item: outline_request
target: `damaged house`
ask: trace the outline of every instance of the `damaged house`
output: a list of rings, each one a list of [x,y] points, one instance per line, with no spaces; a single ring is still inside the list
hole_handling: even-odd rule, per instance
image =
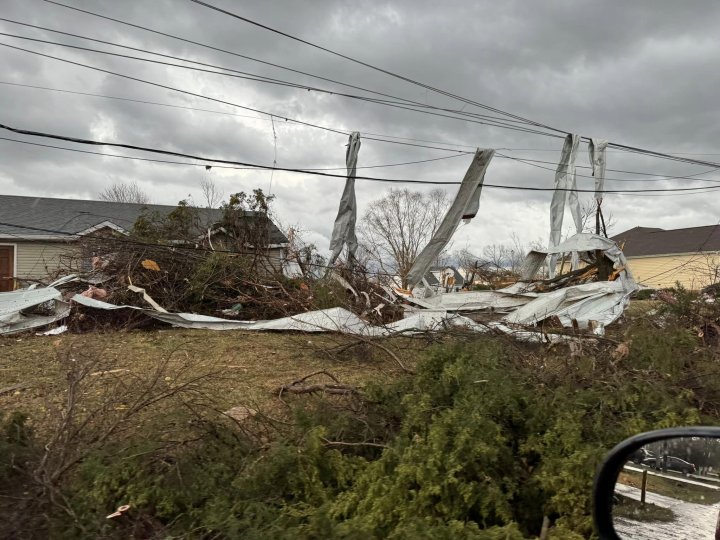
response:
[[[47,282],[59,274],[90,269],[91,261],[78,258],[78,245],[82,239],[95,239],[99,241],[108,236],[128,236],[141,216],[161,217],[171,215],[179,207],[166,205],[149,205],[102,201],[14,196],[2,195],[0,201],[0,292],[10,291],[38,282]],[[267,216],[261,213],[246,211],[234,223],[237,229],[263,229],[263,255],[271,266],[280,268],[286,255],[288,239]],[[193,233],[196,239],[196,245],[213,249],[231,249],[235,243],[226,241],[233,233],[221,224],[225,214],[219,209],[191,208],[198,218]]]

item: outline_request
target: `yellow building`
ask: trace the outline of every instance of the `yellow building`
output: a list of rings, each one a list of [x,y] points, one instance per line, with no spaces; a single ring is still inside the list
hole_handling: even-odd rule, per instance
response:
[[[697,290],[720,281],[720,225],[707,226],[670,230],[655,228],[636,227],[612,237],[623,250],[634,278],[639,284],[653,288],[664,288],[673,287],[678,282],[688,289]]]

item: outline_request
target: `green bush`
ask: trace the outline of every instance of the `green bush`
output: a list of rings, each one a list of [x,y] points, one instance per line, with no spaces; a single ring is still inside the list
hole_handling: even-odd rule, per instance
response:
[[[64,503],[77,517],[55,507],[45,507],[50,537],[161,538],[181,535],[197,538],[284,538],[407,539],[426,538],[512,540],[538,536],[545,515],[552,521],[552,539],[572,539],[591,537],[591,488],[595,470],[608,449],[626,437],[648,429],[699,423],[703,414],[718,417],[711,404],[720,402],[720,383],[716,377],[693,378],[692,390],[685,386],[689,377],[715,369],[711,352],[699,351],[693,333],[681,328],[655,329],[646,322],[628,330],[633,340],[630,353],[620,364],[611,362],[609,351],[602,349],[571,360],[561,351],[553,352],[484,337],[466,343],[438,345],[429,349],[414,375],[369,386],[360,401],[348,403],[317,397],[295,400],[294,417],[278,425],[258,417],[239,426],[216,421],[192,422],[178,413],[164,418],[175,425],[192,425],[186,442],[153,441],[149,433],[110,442],[81,462],[60,487]],[[131,504],[129,515],[113,521],[103,518],[121,504]],[[27,435],[22,436],[2,443],[28,446]]]
[[[472,290],[474,291],[478,291],[493,290],[493,288],[491,285],[483,284],[476,284],[472,286]]]
[[[655,289],[646,288],[638,291],[634,294],[633,298],[637,300],[648,300],[652,299],[653,295],[655,295],[656,291]]]

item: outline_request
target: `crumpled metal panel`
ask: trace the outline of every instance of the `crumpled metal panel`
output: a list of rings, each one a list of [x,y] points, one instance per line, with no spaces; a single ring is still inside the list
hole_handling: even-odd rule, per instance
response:
[[[567,200],[576,228],[576,232],[580,233],[582,229],[581,215],[576,183],[576,172],[575,161],[580,138],[578,134],[568,134],[565,139],[555,178],[555,190],[552,197],[550,215],[550,234],[549,247],[551,248],[560,244],[565,205]],[[548,274],[551,278],[554,277],[557,260],[557,255],[551,255],[549,263]],[[578,262],[577,256],[573,254],[572,265],[573,269],[577,268]]]
[[[355,180],[357,163],[360,146],[360,132],[354,132],[350,135],[346,153],[347,178],[344,190],[340,201],[338,213],[335,221],[330,243],[331,256],[328,263],[330,267],[337,259],[346,243],[348,247],[348,260],[352,259],[355,255],[358,243],[355,228],[357,217],[357,204],[355,192]]]
[[[421,282],[424,276],[445,247],[462,220],[469,210],[474,215],[479,207],[479,199],[485,174],[494,153],[492,149],[478,149],[463,179],[457,194],[454,200],[431,239],[415,260],[408,274],[408,287],[411,289]]]
[[[43,287],[45,288],[24,289],[8,292],[0,293],[0,334],[11,334],[47,325],[67,317],[70,311],[70,305],[63,302],[61,292],[53,287]],[[52,311],[51,315],[22,314],[22,312],[47,303],[51,304]]]
[[[521,266],[520,272],[521,280],[531,280],[536,274],[540,267],[542,261],[546,259],[547,255],[556,256],[563,253],[572,252],[576,253],[600,250],[612,261],[615,269],[620,270],[620,280],[628,291],[638,289],[631,272],[625,256],[615,241],[592,233],[578,233],[559,244],[544,251],[531,251]]]
[[[608,140],[592,138],[589,143],[588,147],[590,160],[592,168],[592,173],[595,180],[595,197],[598,202],[602,202],[603,196],[606,165],[606,151],[608,144]]]
[[[568,287],[541,294],[537,298],[504,317],[503,321],[514,324],[526,325],[534,325],[550,317],[557,317],[564,326],[571,327],[574,319],[578,324],[579,328],[588,328],[590,320],[598,323],[595,329],[596,333],[602,335],[606,326],[619,318],[628,304],[630,295],[634,291],[628,291],[620,281],[613,282],[595,282]]]

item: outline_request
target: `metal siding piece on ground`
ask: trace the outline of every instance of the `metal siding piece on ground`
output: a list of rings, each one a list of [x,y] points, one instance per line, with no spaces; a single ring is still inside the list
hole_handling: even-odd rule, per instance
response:
[[[596,321],[594,332],[600,335],[604,334],[604,327],[618,319],[627,306],[630,296],[638,287],[627,267],[625,256],[613,240],[589,233],[579,233],[545,252],[531,250],[522,266],[522,279],[531,280],[548,255],[570,252],[594,252],[599,249],[612,261],[616,270],[620,270],[618,282],[596,282],[566,287],[555,291],[539,293],[534,291],[534,284],[519,282],[501,290],[442,294],[427,298],[395,292],[404,299],[425,309],[459,312],[484,311],[508,314],[502,320],[509,324],[533,325],[555,315],[565,327],[572,327],[574,319],[581,329],[589,327],[591,321]],[[526,338],[534,339],[531,335]]]
[[[537,297],[537,293],[517,293],[501,289],[494,291],[490,290],[486,291],[451,293],[438,294],[431,297],[419,298],[414,291],[412,296],[396,293],[408,302],[429,310],[460,311],[487,311],[499,313],[509,313]]]
[[[570,208],[578,234],[582,228],[578,195],[577,194],[575,161],[580,138],[577,134],[568,134],[565,139],[555,178],[555,190],[552,197],[550,213],[550,234],[549,247],[552,248],[560,243],[565,204],[568,199]],[[555,268],[558,256],[552,255],[549,262],[548,275],[552,278],[555,274]],[[577,257],[573,255],[573,268],[577,267]]]
[[[479,199],[482,185],[486,171],[495,151],[491,149],[478,149],[471,164],[467,171],[456,196],[438,228],[429,242],[415,260],[407,278],[409,288],[411,289],[419,283],[445,247],[469,208],[479,207]]]
[[[348,258],[353,259],[357,248],[357,239],[355,229],[357,214],[357,204],[355,192],[355,180],[357,163],[360,146],[360,132],[354,132],[350,135],[346,153],[347,181],[340,201],[338,213],[335,221],[330,243],[330,249],[332,253],[329,260],[328,266],[332,266],[342,251],[344,244],[348,245]]]
[[[592,173],[595,179],[595,197],[598,202],[601,202],[603,198],[606,164],[606,152],[608,141],[603,139],[599,139],[591,138],[588,147],[589,155],[592,168]]]
[[[23,289],[11,292],[0,293],[0,334],[11,334],[50,324],[68,316],[70,309],[70,305],[62,301],[62,295],[57,289],[50,287],[31,289]],[[52,313],[48,315],[23,314],[22,311],[38,306],[52,303]]]
[[[200,329],[221,330],[276,331],[337,332],[370,337],[387,336],[401,334],[408,335],[429,331],[437,331],[453,327],[481,333],[494,331],[505,333],[519,340],[534,342],[557,342],[577,339],[571,336],[553,336],[525,330],[514,330],[500,323],[492,323],[488,325],[480,325],[465,317],[442,310],[415,312],[403,320],[384,326],[372,326],[353,313],[343,308],[333,308],[309,312],[269,321],[235,321],[199,315],[183,313],[163,313],[133,306],[118,306],[78,295],[72,300],[87,307],[112,310],[128,308],[142,312],[149,316],[177,327]]]
[[[504,317],[503,321],[513,324],[528,325],[534,325],[550,317],[557,317],[564,327],[569,327],[573,325],[573,320],[577,321],[579,328],[587,328],[591,320],[599,323],[594,332],[601,335],[604,333],[604,327],[618,319],[622,314],[629,301],[629,296],[635,289],[628,291],[621,282],[614,282],[595,282],[573,286],[542,294],[537,298]]]
[[[26,289],[21,289],[16,291],[0,293],[0,321],[4,320],[5,317],[26,309],[54,300],[61,300],[61,294],[56,288],[37,288],[32,290]]]

